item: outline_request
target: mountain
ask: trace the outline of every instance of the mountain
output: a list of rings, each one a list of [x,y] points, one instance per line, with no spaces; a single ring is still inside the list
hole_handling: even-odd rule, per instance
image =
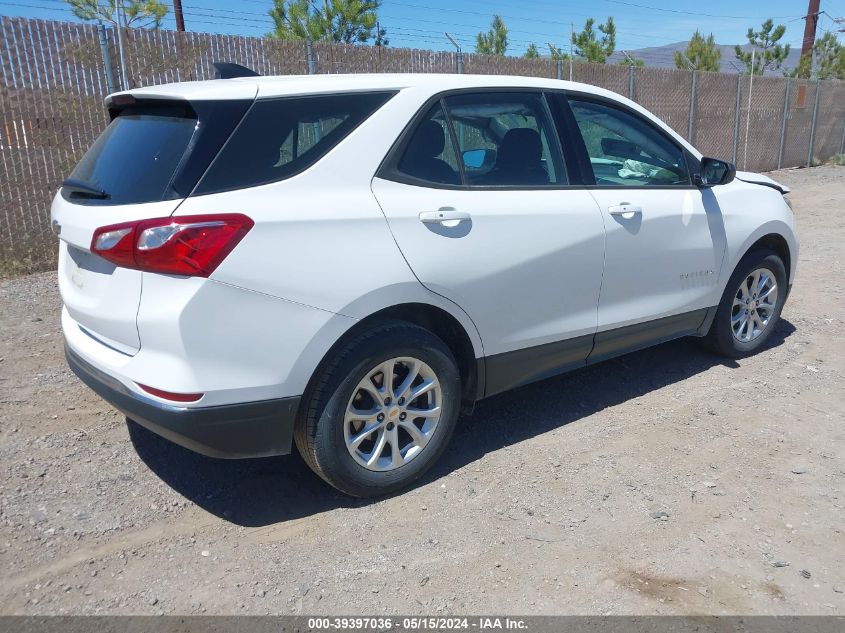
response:
[[[675,68],[674,51],[685,51],[688,44],[687,40],[657,47],[649,47],[625,51],[632,57],[636,59],[642,59],[648,67],[669,68]],[[722,51],[720,72],[734,74],[747,71],[745,65],[736,59],[734,45],[717,45]],[[767,70],[765,74],[771,76],[783,76],[783,69],[791,69],[797,66],[800,56],[800,48],[792,48],[782,67],[776,70]],[[626,59],[622,51],[616,51],[610,57],[607,63],[618,63]],[[745,51],[751,52],[751,46],[747,44],[742,47]]]

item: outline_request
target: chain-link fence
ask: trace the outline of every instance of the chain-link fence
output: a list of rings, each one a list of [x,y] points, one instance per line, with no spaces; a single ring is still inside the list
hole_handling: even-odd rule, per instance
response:
[[[102,98],[116,88],[213,78],[215,61],[228,61],[245,65],[264,75],[379,72],[473,73],[571,79],[605,88],[631,98],[656,114],[707,155],[729,159],[741,169],[761,170],[808,165],[843,151],[845,136],[845,82],[813,81],[595,64],[432,51],[281,40],[224,35],[124,29],[118,38],[116,30],[73,23],[2,17],[0,21],[0,183],[0,274],[47,268],[55,263],[55,242],[48,227],[50,201],[62,180],[107,122]]]

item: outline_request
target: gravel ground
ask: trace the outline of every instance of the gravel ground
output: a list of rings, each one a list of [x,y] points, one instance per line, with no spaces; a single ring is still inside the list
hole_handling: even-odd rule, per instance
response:
[[[312,475],[299,457],[221,462],[192,454],[126,422],[71,375],[63,360],[55,274],[44,274],[0,282],[0,607],[2,614],[302,613],[729,614],[845,614],[845,447],[843,383],[845,372],[845,272],[843,268],[845,168],[824,167],[773,174],[791,187],[802,243],[798,279],[769,350],[734,363],[704,353],[692,341],[677,341],[484,401],[461,423],[448,453],[432,474],[409,492],[373,502],[357,502],[338,495]]]

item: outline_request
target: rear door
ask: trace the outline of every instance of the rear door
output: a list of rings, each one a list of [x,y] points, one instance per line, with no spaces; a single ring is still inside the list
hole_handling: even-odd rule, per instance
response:
[[[113,265],[90,252],[92,236],[97,228],[123,222],[171,215],[190,191],[200,175],[247,107],[249,102],[235,101],[215,106],[210,101],[196,107],[186,102],[154,101],[142,102],[127,96],[126,103],[80,161],[54,199],[51,210],[53,228],[60,238],[59,281],[61,295],[69,316],[88,334],[120,352],[131,354],[140,348],[136,318],[142,290],[142,272]],[[200,116],[215,126],[213,132],[202,135],[198,132]]]
[[[434,103],[409,132],[372,186],[399,246],[418,279],[431,290],[451,299],[466,311],[478,327],[488,359],[488,395],[568,365],[582,363],[591,349],[604,253],[604,232],[601,216],[589,192],[570,186],[559,143],[543,96],[533,92],[482,92],[450,96]]]

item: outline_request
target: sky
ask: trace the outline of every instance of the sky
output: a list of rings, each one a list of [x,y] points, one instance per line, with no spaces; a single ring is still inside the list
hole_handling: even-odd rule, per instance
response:
[[[688,40],[695,28],[713,34],[719,44],[745,43],[748,26],[758,27],[769,16],[788,27],[783,42],[800,48],[807,0],[775,0],[739,2],[735,0],[676,0],[669,2],[658,0],[577,0],[573,2],[548,0],[383,0],[379,14],[381,26],[387,30],[390,46],[442,50],[454,49],[442,32],[450,32],[467,52],[473,52],[476,33],[487,29],[494,13],[501,15],[509,29],[510,41],[508,54],[521,56],[530,42],[535,42],[543,54],[548,51],[548,44],[567,47],[570,23],[579,31],[587,18],[594,17],[599,24],[608,16],[613,16],[617,26],[617,50],[633,50]],[[188,30],[258,36],[271,32],[273,24],[266,12],[272,7],[272,0],[182,0]],[[75,20],[65,0],[0,0],[0,15],[24,16],[58,20]],[[819,32],[845,28],[845,24],[835,25],[832,18],[845,17],[845,0],[822,0]],[[164,28],[175,28],[171,11],[164,23]]]

